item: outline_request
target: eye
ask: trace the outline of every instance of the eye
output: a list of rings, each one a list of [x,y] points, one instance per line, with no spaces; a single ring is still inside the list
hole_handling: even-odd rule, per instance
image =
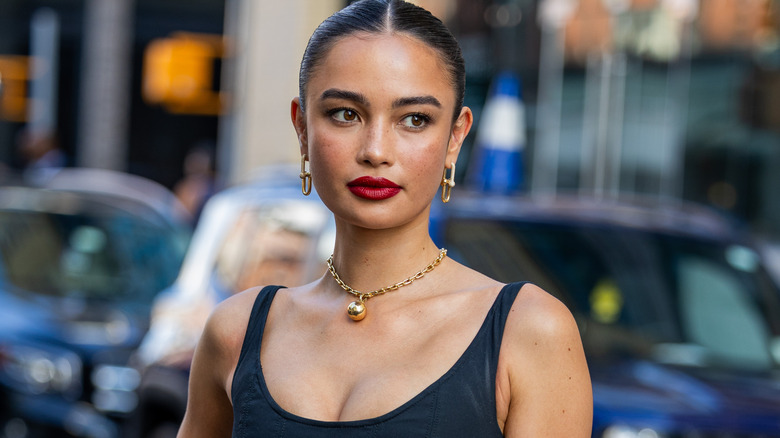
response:
[[[355,121],[359,118],[357,114],[354,110],[348,109],[339,109],[335,110],[331,113],[331,117],[340,122],[351,122]]]
[[[405,117],[402,122],[406,127],[415,128],[422,128],[430,121],[429,117],[423,114],[412,114]]]

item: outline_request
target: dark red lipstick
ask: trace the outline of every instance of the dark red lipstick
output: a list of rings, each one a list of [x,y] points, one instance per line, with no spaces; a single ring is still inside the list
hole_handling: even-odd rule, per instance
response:
[[[367,176],[363,176],[349,182],[347,186],[352,193],[359,197],[370,200],[383,200],[393,197],[401,191],[401,187],[389,180],[384,178],[379,178]]]

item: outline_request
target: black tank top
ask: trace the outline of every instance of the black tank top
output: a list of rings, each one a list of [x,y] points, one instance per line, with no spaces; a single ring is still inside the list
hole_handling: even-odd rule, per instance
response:
[[[486,438],[503,436],[497,422],[495,384],[499,351],[506,319],[514,300],[524,283],[511,283],[502,288],[476,336],[466,350],[449,371],[415,397],[387,414],[371,419],[336,422],[307,419],[287,412],[275,402],[266,386],[260,363],[260,346],[270,305],[280,286],[267,286],[259,293],[252,310],[232,385],[232,396],[234,417],[233,438],[312,438],[327,437],[350,438],[354,437],[397,438],[401,437],[458,438]]]

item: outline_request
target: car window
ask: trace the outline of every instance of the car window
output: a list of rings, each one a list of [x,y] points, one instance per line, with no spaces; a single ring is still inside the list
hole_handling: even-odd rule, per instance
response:
[[[450,221],[445,230],[445,243],[451,257],[502,282],[525,280],[533,282],[559,298],[571,309],[581,324],[584,344],[591,358],[640,357],[694,366],[762,367],[775,366],[780,356],[769,353],[780,333],[772,321],[777,319],[778,288],[764,279],[760,266],[743,255],[735,258],[733,249],[717,241],[675,236],[623,227],[593,225],[581,223],[532,222],[457,218]]]
[[[146,301],[174,280],[184,252],[183,236],[171,228],[148,222],[125,211],[104,206],[93,208],[75,209],[65,212],[57,212],[14,210],[0,210],[0,262],[2,266],[3,281],[11,285],[18,292],[83,298],[137,300]]]
[[[714,355],[720,360],[761,368],[770,366],[771,358],[766,347],[770,342],[770,334],[750,296],[732,272],[724,269],[711,261],[697,257],[682,257],[678,262],[679,270],[678,280],[680,306],[684,328],[695,343],[704,347],[704,353]]]
[[[230,295],[258,285],[276,284],[288,286],[296,286],[312,281],[314,277],[320,275],[325,269],[324,263],[316,261],[317,248],[327,217],[322,209],[305,203],[287,202],[271,202],[245,209],[239,213],[223,242],[217,255],[215,273],[216,281],[222,293]]]

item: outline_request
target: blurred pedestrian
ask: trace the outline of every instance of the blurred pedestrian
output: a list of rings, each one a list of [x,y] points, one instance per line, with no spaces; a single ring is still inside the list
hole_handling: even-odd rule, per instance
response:
[[[206,202],[215,192],[214,158],[215,152],[213,145],[207,141],[202,141],[191,148],[186,155],[183,164],[183,177],[174,185],[174,193],[181,203],[190,213],[196,223]]]
[[[311,284],[287,289],[277,286],[252,288],[223,301],[209,319],[193,360],[187,411],[179,437],[273,436],[298,437],[590,437],[592,416],[591,386],[578,329],[567,307],[544,291],[529,283],[501,284],[446,257],[446,250],[435,247],[428,230],[430,207],[440,185],[442,202],[449,202],[456,159],[473,122],[470,109],[462,106],[466,73],[458,44],[442,23],[423,9],[399,0],[360,0],[330,17],[313,32],[300,69],[300,95],[292,101],[291,115],[300,142],[302,190],[307,195],[313,186],[336,220],[336,243],[325,274]]]
[[[23,178],[29,182],[36,183],[42,183],[54,175],[57,171],[66,166],[67,162],[66,156],[60,147],[56,133],[46,130],[38,130],[24,129],[18,134],[17,141],[18,151],[23,161]]]

